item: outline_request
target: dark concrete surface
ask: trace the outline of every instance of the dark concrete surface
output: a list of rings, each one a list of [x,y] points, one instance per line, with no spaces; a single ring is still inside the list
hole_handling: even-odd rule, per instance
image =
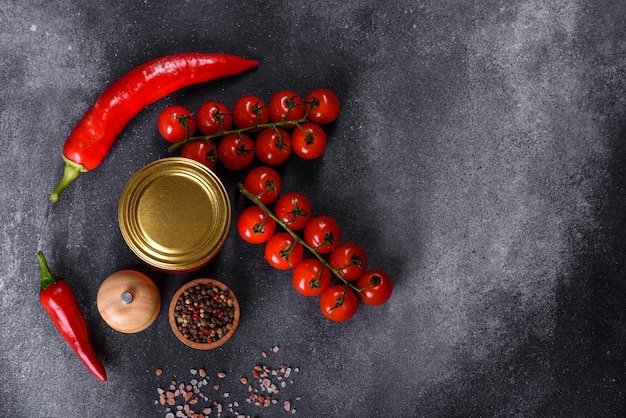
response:
[[[289,399],[297,417],[465,417],[518,416],[609,417],[622,415],[625,397],[626,149],[626,5],[619,1],[334,1],[147,1],[119,2],[4,0],[0,9],[1,236],[0,291],[0,411],[6,417],[164,417],[167,408],[154,402],[171,381],[190,382],[190,369],[204,368],[210,377],[206,397],[244,415],[268,417],[293,416],[282,407]],[[273,270],[262,260],[262,248],[248,245],[232,232],[218,258],[198,272],[180,276],[159,273],[142,264],[125,245],[117,224],[117,203],[124,184],[142,165],[169,155],[156,130],[156,115],[168,104],[182,104],[194,109],[207,98],[231,103],[247,92],[266,98],[285,87],[303,94],[321,85],[335,90],[343,103],[342,115],[329,129],[329,148],[320,160],[308,162],[293,157],[282,169],[286,189],[309,194],[316,213],[336,216],[347,240],[362,243],[371,266],[389,271],[396,287],[390,303],[378,308],[364,307],[347,323],[334,324],[321,317],[316,300],[299,297],[291,287],[289,274]],[[99,169],[82,175],[53,206],[47,199],[62,172],[61,150],[66,136],[101,90],[128,70],[156,56],[193,50],[230,53],[261,60],[259,69],[242,76],[185,89],[145,109],[129,124]],[[242,321],[235,337],[220,349],[203,353],[185,347],[170,332],[165,311],[172,294],[184,282],[205,275],[231,285],[242,303]],[[53,270],[73,286],[110,379],[103,384],[91,376],[56,331],[38,302],[39,279],[35,253],[44,250]],[[110,273],[127,268],[139,269],[155,280],[163,298],[161,315],[147,331],[129,335],[115,332],[100,319],[95,303],[98,286]],[[299,370],[271,408],[263,409],[246,404],[247,388],[238,381],[259,363],[273,368],[283,363]],[[234,188],[244,174],[218,170],[232,197],[234,219],[247,204]],[[273,345],[280,351],[261,356]]]

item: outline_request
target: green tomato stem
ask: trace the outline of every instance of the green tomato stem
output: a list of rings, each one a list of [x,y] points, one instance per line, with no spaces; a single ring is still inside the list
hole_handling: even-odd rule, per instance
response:
[[[303,239],[290,228],[287,223],[281,220],[263,203],[253,194],[249,191],[241,183],[237,183],[237,187],[240,192],[265,212],[265,214],[271,218],[305,248],[309,251],[321,262],[323,266],[327,267],[336,277],[342,281],[345,286],[350,288],[357,292],[362,292],[359,288],[343,277],[340,271],[330,265],[327,260]]]
[[[168,149],[168,153],[172,153],[177,149],[187,144],[187,143],[204,140],[211,140],[231,134],[235,134],[239,135],[246,132],[258,129],[272,128],[275,129],[287,125],[293,125],[298,126],[302,123],[308,122],[308,110],[303,118],[293,121],[287,121],[285,120],[277,122],[273,122],[262,124],[256,124],[250,127],[227,130],[222,130],[214,134],[189,137],[181,141],[171,144]]]

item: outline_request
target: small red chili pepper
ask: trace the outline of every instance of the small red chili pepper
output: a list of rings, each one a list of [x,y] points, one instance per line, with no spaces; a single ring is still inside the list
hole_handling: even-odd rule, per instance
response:
[[[68,283],[54,276],[50,271],[43,253],[40,250],[37,254],[41,277],[40,302],[61,334],[69,344],[92,374],[102,381],[107,381],[106,373],[104,367],[95,353],[92,346],[86,322],[80,310],[74,294]]]
[[[258,61],[225,54],[184,53],[161,57],[148,62],[131,70],[112,84],[100,95],[71,132],[64,145],[63,156],[65,163],[64,175],[50,196],[50,202],[57,202],[60,194],[81,172],[92,170],[99,166],[115,141],[131,119],[148,105],[184,87],[242,73],[258,66]]]

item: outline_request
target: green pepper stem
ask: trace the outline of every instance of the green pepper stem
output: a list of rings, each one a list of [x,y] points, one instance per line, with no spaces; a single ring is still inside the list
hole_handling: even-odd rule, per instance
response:
[[[41,283],[40,290],[44,290],[49,286],[57,282],[57,278],[51,273],[48,267],[47,262],[43,253],[40,250],[37,254],[37,260],[39,265],[40,271]]]
[[[73,162],[64,157],[63,158],[65,162],[64,172],[63,176],[52,193],[49,200],[53,203],[57,202],[60,195],[71,182],[76,179],[81,172],[88,171],[81,165]]]
[[[346,287],[349,287],[355,291],[360,293],[361,289],[344,278],[340,271],[329,264],[328,261],[303,239],[291,229],[287,223],[281,220],[263,203],[253,194],[249,191],[241,183],[237,183],[237,187],[240,192],[265,212],[266,215],[270,217],[296,240],[300,243],[309,251],[326,267],[339,279],[343,282]]]

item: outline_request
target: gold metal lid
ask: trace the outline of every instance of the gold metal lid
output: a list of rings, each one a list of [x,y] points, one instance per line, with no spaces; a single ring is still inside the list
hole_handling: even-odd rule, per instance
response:
[[[138,257],[150,265],[163,270],[178,272],[191,271],[204,265],[214,257],[221,248],[229,231],[231,216],[231,209],[229,197],[221,181],[210,169],[199,163],[190,159],[181,157],[170,157],[155,161],[143,167],[134,174],[125,187],[121,195],[118,212],[119,223],[122,234],[127,244]]]

